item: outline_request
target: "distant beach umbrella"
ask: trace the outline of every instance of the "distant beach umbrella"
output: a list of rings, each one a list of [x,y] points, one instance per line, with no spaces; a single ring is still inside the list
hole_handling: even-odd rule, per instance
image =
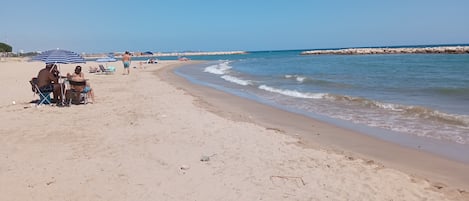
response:
[[[106,67],[108,66],[107,62],[113,62],[117,61],[115,58],[111,57],[108,56],[108,57],[99,58],[95,61],[97,62],[101,62],[105,63]]]
[[[103,58],[99,58],[95,61],[98,62],[113,62],[118,61],[114,58],[109,57],[105,57]]]
[[[74,52],[66,50],[57,49],[53,50],[49,50],[42,53],[34,57],[30,60],[35,61],[42,61],[46,63],[47,64],[63,64],[82,63],[86,63],[84,58],[78,54]]]
[[[154,54],[150,51],[146,51],[148,52],[145,52],[142,54],[147,55],[152,55]]]

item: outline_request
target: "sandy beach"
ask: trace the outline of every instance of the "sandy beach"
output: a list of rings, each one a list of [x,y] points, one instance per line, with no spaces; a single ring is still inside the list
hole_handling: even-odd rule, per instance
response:
[[[172,69],[190,62],[161,61],[157,64],[146,64],[144,69],[132,68],[130,76],[122,75],[122,64],[118,62],[108,64],[117,67],[118,71],[111,75],[85,74],[95,92],[96,103],[66,107],[45,106],[37,107],[29,102],[39,97],[33,95],[29,81],[43,67],[44,63],[16,60],[0,61],[0,76],[4,92],[0,99],[1,126],[0,133],[0,200],[16,201],[39,200],[114,200],[313,200],[469,200],[469,164],[453,161],[430,154],[392,144],[301,116],[282,111],[206,88],[193,85],[171,73]],[[62,73],[72,72],[76,65],[67,64],[59,66]],[[98,64],[92,61],[82,65],[84,69]]]

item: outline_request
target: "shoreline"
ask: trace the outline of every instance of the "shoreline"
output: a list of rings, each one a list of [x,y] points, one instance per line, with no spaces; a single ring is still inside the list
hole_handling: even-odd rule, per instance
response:
[[[439,182],[447,182],[455,185],[461,188],[469,189],[469,175],[465,173],[469,170],[469,164],[440,156],[432,153],[403,146],[362,133],[343,128],[315,119],[276,108],[207,87],[194,84],[187,80],[175,74],[173,71],[176,67],[161,69],[158,75],[161,79],[175,86],[184,90],[196,98],[199,106],[222,117],[237,121],[254,123],[263,127],[283,133],[299,139],[297,145],[315,149],[319,148],[338,153],[354,158],[361,158],[365,160],[375,161],[387,167],[399,169],[408,173]]]

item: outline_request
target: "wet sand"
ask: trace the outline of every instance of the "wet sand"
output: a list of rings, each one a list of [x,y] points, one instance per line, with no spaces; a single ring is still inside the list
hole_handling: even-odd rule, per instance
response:
[[[238,121],[254,123],[270,129],[279,131],[299,139],[298,144],[308,148],[317,148],[324,149],[349,156],[353,158],[362,158],[366,160],[371,160],[387,167],[396,168],[421,177],[444,183],[450,183],[462,188],[469,188],[469,164],[464,162],[450,159],[424,151],[403,146],[373,137],[366,134],[339,127],[308,117],[265,105],[260,103],[207,87],[196,85],[174,74],[172,68],[164,68],[159,71],[160,78],[178,87],[183,89],[192,95],[198,98],[198,105],[223,117]]]

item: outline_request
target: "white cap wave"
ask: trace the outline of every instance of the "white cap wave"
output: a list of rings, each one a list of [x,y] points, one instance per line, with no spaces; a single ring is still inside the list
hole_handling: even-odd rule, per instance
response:
[[[287,75],[289,74],[285,75],[285,78],[290,79],[292,78],[301,83],[303,82],[308,78],[304,76],[294,75]]]
[[[228,75],[225,75],[221,76],[221,78],[227,81],[241,85],[245,86],[250,85],[252,85],[252,81],[248,80],[243,80],[236,77],[235,77]]]
[[[279,89],[264,85],[261,85],[257,88],[262,89],[271,92],[293,97],[301,98],[316,99],[320,99],[324,98],[327,94],[323,93],[308,93],[300,92],[295,90],[291,90]]]
[[[228,70],[232,68],[229,64],[231,62],[226,61],[218,64],[212,65],[211,65],[205,68],[204,71],[205,72],[220,75],[226,74],[228,71]]]

